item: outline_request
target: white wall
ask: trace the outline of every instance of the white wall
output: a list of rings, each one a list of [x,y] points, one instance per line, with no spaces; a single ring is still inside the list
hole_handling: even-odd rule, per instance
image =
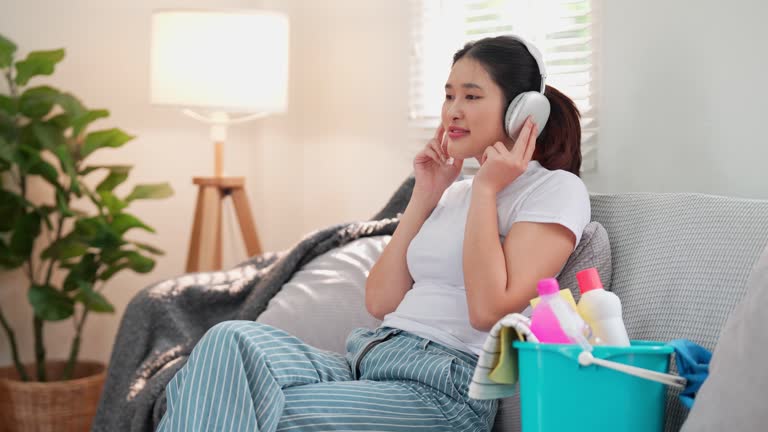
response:
[[[264,143],[265,176],[277,186],[265,191],[268,204],[286,206],[286,194],[299,202],[291,209],[304,209],[294,218],[300,230],[292,233],[302,235],[312,230],[347,221],[371,218],[410,171],[411,150],[404,145],[407,139],[408,0],[382,1],[339,0],[310,2],[298,0],[265,0],[264,7],[288,13],[291,21],[292,33],[290,109],[286,117],[265,119],[260,140]],[[276,218],[273,227],[290,215],[287,207],[268,215]],[[292,188],[288,195],[283,188],[288,185]]]
[[[768,4],[759,0],[711,1],[689,0],[662,1],[600,0],[602,19],[602,42],[599,169],[597,174],[584,176],[590,190],[597,192],[652,191],[661,192],[697,192],[756,198],[768,198],[768,140],[765,127],[767,89],[764,72],[768,69],[763,22],[768,15]]]

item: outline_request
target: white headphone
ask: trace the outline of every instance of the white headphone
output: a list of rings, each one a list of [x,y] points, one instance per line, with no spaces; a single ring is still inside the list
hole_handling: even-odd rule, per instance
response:
[[[521,37],[514,35],[507,35],[523,44],[534,58],[538,66],[541,77],[541,86],[539,91],[530,91],[524,92],[515,97],[510,103],[505,114],[505,129],[509,137],[516,140],[527,117],[531,114],[537,126],[537,136],[541,134],[547,122],[550,112],[550,105],[548,99],[544,94],[546,85],[546,74],[545,65],[540,52],[535,46],[531,44]]]

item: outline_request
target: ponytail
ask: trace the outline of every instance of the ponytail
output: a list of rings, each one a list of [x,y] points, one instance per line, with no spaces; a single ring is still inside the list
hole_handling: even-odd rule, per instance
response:
[[[580,112],[573,101],[554,87],[547,85],[544,93],[550,104],[550,115],[543,131],[537,139],[536,148],[533,159],[538,161],[542,166],[550,170],[555,170],[559,169],[568,171],[578,176],[581,166],[581,137]]]

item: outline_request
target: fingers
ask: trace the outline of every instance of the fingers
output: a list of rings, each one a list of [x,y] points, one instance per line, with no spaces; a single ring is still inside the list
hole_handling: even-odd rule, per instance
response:
[[[525,153],[524,157],[526,162],[531,161],[536,147],[537,135],[538,130],[537,125],[533,124],[531,133]]]
[[[481,167],[488,159],[501,155],[500,154],[499,150],[495,148],[495,144],[494,146],[489,146],[485,149],[482,157],[480,163]]]
[[[444,128],[441,121],[435,133],[434,138],[437,142],[442,142],[444,137]]]
[[[515,142],[515,144],[512,148],[512,152],[517,154],[521,156],[525,154],[526,147],[528,146],[528,140],[531,136],[531,127],[533,124],[533,117],[529,115],[523,124],[523,128],[520,130],[520,134]]]
[[[441,141],[438,141],[434,139],[432,139],[429,143],[429,148],[433,150],[434,152],[438,157],[437,162],[444,162],[446,158],[443,151],[441,145],[442,147]]]
[[[443,154],[447,156],[448,156],[447,143],[447,134],[445,134],[444,133],[443,138],[440,143],[440,148]]]
[[[432,148],[439,158],[435,161],[444,163],[448,160],[447,143],[447,135],[441,122],[437,128],[434,136],[432,140],[430,140],[429,147]]]
[[[444,162],[444,160],[440,154],[430,145],[429,147],[425,149],[425,153],[432,159],[437,163],[440,164]]]

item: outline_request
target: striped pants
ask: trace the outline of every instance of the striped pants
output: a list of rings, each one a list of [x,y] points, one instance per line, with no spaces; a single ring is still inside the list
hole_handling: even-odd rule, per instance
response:
[[[311,347],[286,332],[264,324],[248,321],[227,321],[211,328],[193,350],[187,363],[167,385],[167,410],[158,427],[159,431],[435,431],[489,431],[493,424],[497,406],[496,401],[470,399],[467,394],[477,357],[439,344],[398,329],[383,327],[373,330],[357,328],[347,337],[347,356]]]

